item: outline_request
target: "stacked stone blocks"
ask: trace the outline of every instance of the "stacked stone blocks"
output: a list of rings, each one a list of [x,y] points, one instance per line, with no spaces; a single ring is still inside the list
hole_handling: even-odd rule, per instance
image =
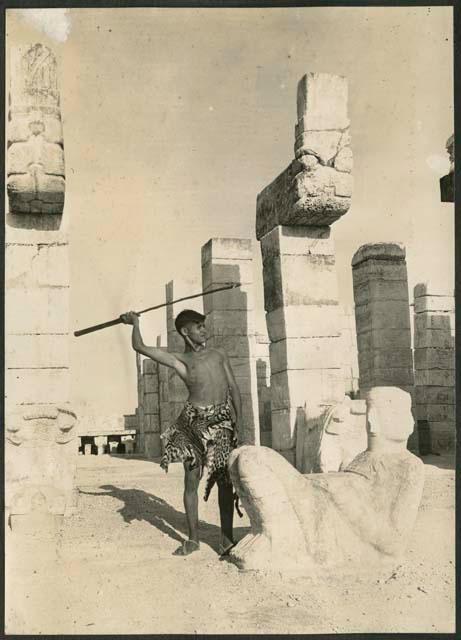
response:
[[[413,394],[414,383],[407,272],[404,247],[397,243],[378,243],[363,245],[355,254],[352,261],[360,386],[361,393],[374,386],[397,386]]]
[[[427,421],[429,429],[432,452],[454,450],[455,440],[455,312],[453,292],[429,283],[420,283],[414,287],[414,345],[416,412],[418,421]]]
[[[203,302],[208,334],[208,345],[225,349],[229,358],[242,398],[243,425],[242,440],[247,444],[259,444],[259,419],[256,362],[255,357],[255,334],[252,316],[253,310],[253,269],[251,241],[246,239],[222,238],[212,238],[202,248],[202,281],[204,293],[229,284],[240,284],[240,287],[204,296]]]
[[[347,112],[347,82],[345,78],[324,74],[309,73],[302,78],[298,86],[298,120],[295,130],[295,158],[286,170],[257,196],[256,234],[261,244],[263,267],[266,320],[270,342],[272,435],[272,446],[291,462],[295,464],[296,426],[301,417],[311,425],[320,421],[327,408],[344,397],[344,379],[340,349],[340,327],[334,245],[330,236],[330,225],[349,210],[352,191],[352,159]]]

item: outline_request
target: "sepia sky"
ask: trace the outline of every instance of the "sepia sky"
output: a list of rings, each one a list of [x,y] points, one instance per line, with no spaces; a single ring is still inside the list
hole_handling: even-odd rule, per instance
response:
[[[341,303],[352,305],[351,256],[362,243],[398,240],[406,245],[411,299],[413,284],[435,277],[453,286],[453,205],[440,203],[439,178],[449,170],[444,144],[453,130],[452,9],[448,7],[387,8],[185,9],[119,9],[11,10],[7,12],[7,48],[22,42],[43,42],[58,55],[66,166],[65,219],[71,234],[72,296],[72,330],[114,318],[127,309],[139,309],[163,302],[166,281],[194,273],[200,283],[200,247],[211,237],[246,237],[254,239],[259,331],[265,331],[259,248],[254,232],[256,195],[286,167],[293,157],[297,81],[306,71],[334,73],[348,77],[355,188],[351,210],[331,228],[336,246]],[[128,327],[120,326],[72,340],[71,355],[73,398],[78,411],[100,414],[132,413],[136,404],[135,368]],[[162,311],[143,316],[142,325],[148,343],[165,330],[165,315]]]

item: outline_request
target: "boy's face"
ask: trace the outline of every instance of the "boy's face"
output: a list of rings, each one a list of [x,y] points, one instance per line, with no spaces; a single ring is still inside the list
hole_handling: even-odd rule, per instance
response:
[[[183,329],[183,333],[191,339],[193,343],[198,344],[204,344],[207,338],[207,334],[204,322],[189,322]]]

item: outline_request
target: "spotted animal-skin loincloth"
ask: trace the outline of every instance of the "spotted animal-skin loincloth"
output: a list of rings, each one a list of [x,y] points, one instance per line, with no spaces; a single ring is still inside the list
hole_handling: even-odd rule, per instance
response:
[[[215,483],[222,482],[232,486],[228,469],[228,461],[231,451],[237,446],[230,404],[230,394],[228,394],[226,401],[220,404],[203,407],[197,407],[186,401],[184,408],[174,424],[169,427],[161,436],[164,441],[165,450],[160,463],[163,470],[168,471],[168,465],[173,462],[190,462],[190,468],[200,467],[202,473],[205,466],[207,471],[204,499],[207,500]]]

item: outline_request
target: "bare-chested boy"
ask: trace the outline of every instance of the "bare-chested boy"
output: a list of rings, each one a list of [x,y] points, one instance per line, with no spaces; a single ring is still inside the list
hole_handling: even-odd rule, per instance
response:
[[[174,369],[187,386],[189,397],[180,416],[162,435],[165,445],[165,451],[160,464],[166,471],[170,462],[183,461],[185,470],[184,503],[190,538],[176,550],[175,555],[187,555],[199,549],[198,520],[198,488],[204,465],[208,470],[205,492],[206,501],[214,484],[217,483],[221,526],[220,554],[227,554],[234,544],[233,529],[234,494],[227,466],[230,453],[238,444],[238,434],[241,421],[241,397],[227,356],[223,350],[206,346],[207,335],[203,315],[191,310],[184,310],[176,317],[175,326],[185,342],[185,353],[169,353],[161,349],[144,345],[139,327],[139,319],[135,311],[124,314],[120,317],[124,323],[133,325],[132,346],[138,352],[162,364]],[[235,414],[235,421],[231,412],[231,401]]]

